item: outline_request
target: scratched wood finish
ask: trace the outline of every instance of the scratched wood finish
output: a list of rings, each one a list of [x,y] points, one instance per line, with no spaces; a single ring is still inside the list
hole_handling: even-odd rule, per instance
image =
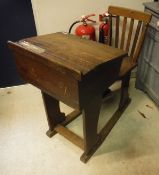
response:
[[[29,82],[43,91],[46,92],[52,96],[53,96],[58,100],[62,101],[77,109],[79,108],[78,83],[76,79],[72,78],[66,74],[61,71],[58,71],[58,67],[49,69],[49,65],[42,64],[42,63],[35,60],[36,59],[28,58],[27,56],[20,53],[15,52],[16,64],[18,65],[17,67],[23,79]]]

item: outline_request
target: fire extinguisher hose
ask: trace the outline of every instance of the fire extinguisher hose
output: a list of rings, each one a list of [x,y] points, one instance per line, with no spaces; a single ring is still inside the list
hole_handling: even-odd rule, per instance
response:
[[[69,30],[69,34],[70,34],[72,29],[74,25],[82,21],[78,20],[76,21],[70,26]]]
[[[100,43],[104,43],[104,28],[106,24],[105,23],[99,31],[99,41]]]

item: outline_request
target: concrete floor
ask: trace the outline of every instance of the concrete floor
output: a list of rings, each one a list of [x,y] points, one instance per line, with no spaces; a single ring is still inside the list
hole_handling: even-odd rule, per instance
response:
[[[0,89],[0,175],[79,175],[120,175],[158,175],[159,173],[159,108],[142,92],[134,88],[134,79],[131,81],[130,94],[132,101],[127,109],[113,129],[110,134],[101,146],[86,165],[79,160],[82,153],[80,149],[58,134],[51,138],[46,137],[45,133],[48,128],[44,109],[40,91],[36,88],[30,85],[24,85],[17,87]],[[117,105],[119,93],[118,94],[117,88],[114,96],[104,103],[102,107],[99,124],[99,128],[101,128]],[[81,116],[68,126],[68,127],[79,135],[82,135],[82,120]],[[73,110],[72,109],[61,103],[61,110],[67,113]],[[138,111],[145,114],[145,119]]]

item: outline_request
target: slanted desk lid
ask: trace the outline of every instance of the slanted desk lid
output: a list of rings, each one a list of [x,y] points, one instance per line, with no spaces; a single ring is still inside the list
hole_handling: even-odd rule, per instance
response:
[[[115,48],[93,41],[82,39],[76,36],[68,34],[58,33],[53,33],[55,34],[51,34],[34,37],[28,38],[15,43],[9,42],[10,47],[14,50],[18,52],[19,51],[24,54],[35,55],[31,58],[37,59],[42,62],[48,64],[48,66],[55,65],[59,66],[64,71],[70,71],[68,72],[77,79],[80,80],[82,75],[83,76],[100,65],[112,60],[115,59],[123,57],[127,55],[127,53],[119,49]]]

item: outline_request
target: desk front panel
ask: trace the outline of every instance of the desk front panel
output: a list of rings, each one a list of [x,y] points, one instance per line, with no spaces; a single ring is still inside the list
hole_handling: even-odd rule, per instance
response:
[[[14,52],[17,67],[23,79],[37,87],[48,94],[52,96],[58,100],[63,102],[68,105],[74,108],[79,109],[79,102],[78,85],[78,81],[64,72],[57,68],[55,69],[44,64],[32,58],[28,57],[28,56],[18,52]]]

